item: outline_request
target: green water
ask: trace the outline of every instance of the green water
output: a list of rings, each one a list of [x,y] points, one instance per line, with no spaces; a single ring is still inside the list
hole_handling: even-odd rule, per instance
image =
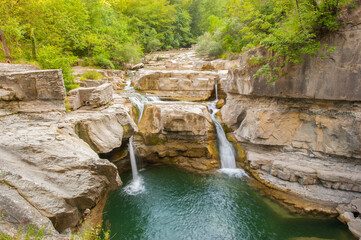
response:
[[[260,193],[250,187],[245,179],[231,178],[219,174],[208,176],[190,173],[166,166],[159,166],[146,169],[140,173],[144,181],[146,191],[138,195],[128,195],[121,189],[111,193],[104,211],[104,220],[110,222],[112,239],[134,239],[167,240],[190,239],[200,240],[209,239],[239,239],[270,240],[297,239],[297,237],[316,237],[326,239],[348,240],[354,239],[345,226],[335,219],[329,219],[291,215],[285,210],[266,198],[262,197]],[[121,175],[125,187],[131,180],[131,173]]]

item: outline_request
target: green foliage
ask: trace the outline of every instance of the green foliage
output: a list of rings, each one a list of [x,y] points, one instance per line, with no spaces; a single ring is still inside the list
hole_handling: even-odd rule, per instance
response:
[[[115,68],[113,63],[109,59],[108,57],[103,54],[101,54],[92,58],[92,64],[101,68],[108,69],[113,69]]]
[[[58,48],[54,46],[47,45],[40,48],[37,55],[37,59],[42,69],[62,69],[63,73],[64,83],[67,90],[68,91],[79,86],[73,83],[75,76],[71,75],[72,71],[71,65],[75,63],[78,59],[71,54],[67,52],[63,52]]]
[[[72,235],[70,239],[73,240],[84,240],[82,239],[91,240],[109,240],[110,238],[110,228],[107,223],[106,229],[102,229],[101,224],[96,225],[98,226],[83,226],[83,227],[80,232]]]
[[[104,77],[103,76],[103,75],[95,70],[90,70],[85,72],[81,75],[86,79],[94,80],[98,80]]]
[[[249,58],[248,62],[248,66],[253,67],[261,66],[267,63],[266,59],[264,58],[266,57],[260,56],[253,56],[253,55]]]
[[[216,41],[221,43],[224,50],[231,52],[241,52],[261,46],[263,46],[273,53],[273,58],[264,63],[257,76],[262,76],[267,77],[269,81],[274,81],[281,70],[277,68],[285,66],[288,62],[296,63],[301,62],[304,54],[316,56],[319,51],[325,48],[328,53],[335,49],[328,46],[322,46],[319,41],[322,36],[329,32],[338,30],[339,24],[337,20],[338,14],[342,8],[351,2],[351,0],[322,0],[318,1],[308,0],[244,0],[240,1],[236,0],[227,0],[225,8],[222,3],[218,3],[219,6],[223,6],[223,11],[218,11],[209,15],[207,23],[208,29],[203,29],[209,31]],[[208,14],[203,14],[205,18]],[[204,40],[199,38],[199,42]],[[214,9],[208,10],[214,12]],[[201,2],[208,2],[205,0]]]
[[[155,145],[159,143],[164,143],[168,141],[167,138],[160,138],[156,136],[152,136],[150,140],[150,145]]]
[[[223,51],[221,44],[214,39],[210,33],[206,32],[205,34],[199,37],[198,41],[198,45],[199,45],[196,50],[196,51],[200,56],[217,57],[221,55],[222,55]]]
[[[118,60],[119,62],[135,64],[135,63],[139,63],[141,60],[142,52],[140,46],[135,44],[128,43],[121,46],[115,50],[113,59]]]

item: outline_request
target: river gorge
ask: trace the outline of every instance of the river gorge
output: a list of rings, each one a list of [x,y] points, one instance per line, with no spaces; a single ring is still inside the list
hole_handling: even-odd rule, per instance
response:
[[[66,96],[61,70],[41,70],[29,65],[0,64],[0,128],[1,132],[0,145],[0,210],[2,214],[0,230],[16,237],[18,228],[33,225],[46,231],[50,239],[67,239],[98,209],[104,220],[104,229],[109,222],[112,239],[332,239],[343,240],[361,238],[361,98],[360,71],[361,34],[358,26],[344,26],[340,35],[326,37],[324,41],[338,48],[326,58],[306,58],[304,63],[290,65],[286,74],[276,82],[266,84],[266,79],[253,77],[257,67],[249,63],[251,56],[265,56],[269,53],[262,48],[250,50],[235,60],[207,60],[197,57],[193,49],[162,52],[156,52],[145,57],[145,64],[135,71],[105,70],[76,67],[74,74],[81,87],[70,91]],[[95,71],[103,76],[100,80],[80,79],[84,71]],[[68,108],[73,110],[66,113],[64,99]]]

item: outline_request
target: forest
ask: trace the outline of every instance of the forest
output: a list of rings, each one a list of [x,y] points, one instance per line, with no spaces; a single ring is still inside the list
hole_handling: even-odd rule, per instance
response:
[[[357,7],[349,0],[182,0],[0,0],[0,35],[1,41],[0,62],[10,61],[14,63],[33,63],[44,69],[53,68],[63,69],[64,81],[68,90],[77,87],[72,83],[71,66],[77,64],[112,69],[123,69],[125,65],[140,62],[144,54],[160,50],[189,47],[193,44],[198,44],[197,51],[199,55],[216,58],[236,58],[245,51],[260,46],[265,46],[268,50],[273,52],[272,59],[254,59],[255,63],[263,65],[258,73],[275,80],[274,76],[281,67],[289,62],[300,62],[302,54],[314,54],[323,48],[331,52],[334,47],[321,45],[318,39],[331,31],[336,31],[342,22],[341,17],[343,9]],[[282,63],[276,67],[268,62],[282,59]]]

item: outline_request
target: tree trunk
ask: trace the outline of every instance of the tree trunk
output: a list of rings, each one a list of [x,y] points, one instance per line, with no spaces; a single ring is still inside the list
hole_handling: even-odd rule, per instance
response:
[[[12,62],[11,61],[11,57],[9,49],[8,49],[5,37],[1,29],[1,26],[0,28],[0,39],[2,44],[5,57],[6,58],[8,63]]]

